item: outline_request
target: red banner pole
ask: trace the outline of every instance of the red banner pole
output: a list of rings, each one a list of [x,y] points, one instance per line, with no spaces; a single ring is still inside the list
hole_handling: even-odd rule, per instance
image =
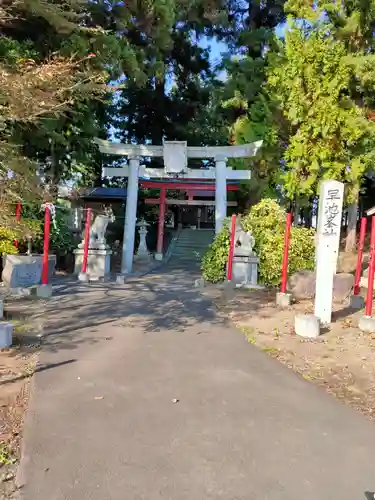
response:
[[[284,248],[282,268],[281,289],[281,293],[286,293],[287,286],[288,266],[289,248],[290,238],[290,234],[292,222],[292,212],[288,212],[286,220],[286,224],[284,236]]]
[[[87,273],[88,256],[89,246],[90,233],[91,213],[91,208],[87,208],[86,217],[85,229],[84,246],[84,250],[82,268],[82,273]]]
[[[366,303],[366,310],[365,314],[368,318],[372,316],[373,293],[374,287],[375,261],[375,216],[371,216],[371,225],[370,248],[370,259],[368,273],[368,285]]]
[[[21,218],[22,208],[22,203],[19,201],[16,206],[15,220],[18,222],[19,222]],[[17,249],[19,245],[19,244],[18,240],[16,240],[14,241],[14,245]]]
[[[42,269],[42,282],[41,280],[42,285],[48,285],[48,266],[50,232],[51,213],[48,204],[44,205],[45,211],[44,234],[43,260]]]
[[[363,255],[365,235],[366,235],[367,217],[361,217],[360,231],[358,249],[357,262],[354,285],[353,295],[359,295],[360,289],[360,283],[362,268]]]
[[[229,281],[233,280],[232,279],[233,259],[235,242],[236,220],[236,215],[234,214],[232,215],[231,224],[230,244],[228,256],[227,271],[227,280]]]

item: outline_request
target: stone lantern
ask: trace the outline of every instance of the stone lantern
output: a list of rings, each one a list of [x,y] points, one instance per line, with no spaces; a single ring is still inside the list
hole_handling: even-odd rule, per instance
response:
[[[143,218],[136,224],[139,229],[140,240],[137,252],[135,258],[136,262],[146,262],[144,263],[150,262],[151,258],[150,252],[148,250],[146,240],[149,225]]]

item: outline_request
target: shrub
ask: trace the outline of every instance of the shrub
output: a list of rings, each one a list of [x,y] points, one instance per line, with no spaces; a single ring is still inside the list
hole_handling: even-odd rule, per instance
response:
[[[14,241],[18,238],[19,234],[17,230],[5,227],[0,226],[0,255],[9,254],[14,254],[19,253],[17,249],[14,245]]]
[[[213,243],[209,247],[202,260],[201,269],[205,280],[209,282],[216,283],[224,280],[229,247],[229,232],[227,224],[216,237]]]
[[[275,200],[265,199],[250,209],[250,213],[240,218],[245,230],[251,231],[255,239],[255,245],[254,250],[260,259],[259,268],[259,282],[268,285],[279,285],[281,280],[284,237],[286,214],[285,210],[280,207]],[[301,227],[292,227],[289,254],[289,275],[301,269],[314,269],[314,258],[315,246],[313,237],[315,231]],[[216,238],[203,257],[202,266],[203,276],[207,281],[216,282],[224,280],[225,276],[225,268],[229,246],[229,234],[227,226]]]

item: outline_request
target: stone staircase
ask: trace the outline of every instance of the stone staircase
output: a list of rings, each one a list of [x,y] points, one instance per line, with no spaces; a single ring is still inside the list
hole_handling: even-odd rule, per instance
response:
[[[214,230],[205,230],[183,229],[179,233],[177,240],[174,245],[170,260],[174,263],[199,263],[201,260],[208,247],[212,242],[214,238]]]

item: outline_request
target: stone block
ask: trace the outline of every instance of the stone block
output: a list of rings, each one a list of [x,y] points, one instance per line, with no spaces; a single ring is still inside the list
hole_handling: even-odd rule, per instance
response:
[[[48,284],[42,284],[36,288],[36,296],[39,298],[43,299],[47,299],[51,297],[52,295],[52,285]]]
[[[35,286],[41,284],[42,266],[43,255],[5,255],[3,258],[3,266],[2,279],[6,287],[11,289],[24,288]],[[48,264],[49,278],[51,278],[55,272],[56,260],[56,255],[50,255],[49,257]]]
[[[359,321],[358,325],[360,330],[366,333],[375,333],[375,318],[368,316],[362,316]]]
[[[360,295],[351,295],[350,298],[350,302],[349,304],[351,308],[356,309],[361,309],[365,306],[365,302],[364,298]]]
[[[3,322],[5,323],[0,323],[0,349],[4,349],[10,347],[12,344],[13,326],[11,323],[7,323]]]
[[[296,315],[295,320],[295,331],[296,335],[307,338],[317,338],[320,334],[320,324],[319,320],[315,315],[311,314],[306,315],[300,314],[301,315]]]
[[[285,308],[291,306],[292,296],[290,293],[286,293],[278,292],[276,295],[276,304],[278,307]]]
[[[103,248],[105,249],[89,249],[88,255],[87,268],[87,273],[91,282],[96,276],[97,279],[107,277],[110,273],[110,268],[112,251],[109,249]],[[77,276],[81,273],[83,261],[84,249],[79,248],[74,251],[75,257],[75,267],[74,272]]]

